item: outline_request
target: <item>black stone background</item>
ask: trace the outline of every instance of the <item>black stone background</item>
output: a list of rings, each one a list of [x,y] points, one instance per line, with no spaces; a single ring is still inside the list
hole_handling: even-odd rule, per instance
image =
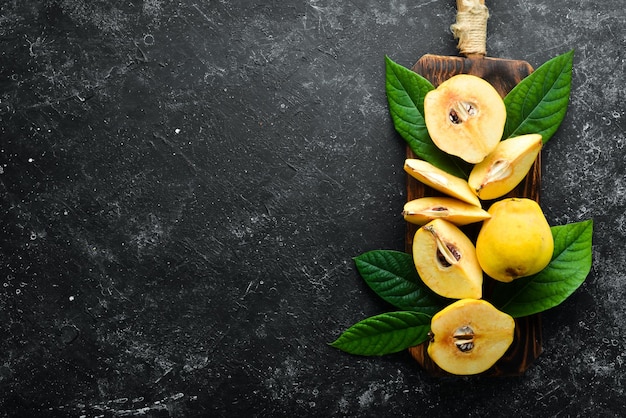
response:
[[[594,218],[593,270],[585,283],[568,301],[544,314],[544,352],[523,377],[513,378],[431,378],[404,352],[379,358],[352,357],[326,345],[360,319],[391,309],[368,289],[354,268],[352,257],[373,249],[403,249],[404,224],[399,215],[405,198],[404,145],[392,127],[384,90],[384,55],[409,68],[422,54],[456,55],[456,45],[448,29],[455,16],[455,1],[410,0],[241,0],[2,0],[0,10],[0,410],[3,416],[285,417],[306,416],[546,416],[620,416],[625,405],[626,214],[624,78],[626,16],[621,0],[551,0],[489,1],[488,55],[529,61],[534,67],[575,47],[572,97],[565,121],[543,152],[542,206],[551,225]]]

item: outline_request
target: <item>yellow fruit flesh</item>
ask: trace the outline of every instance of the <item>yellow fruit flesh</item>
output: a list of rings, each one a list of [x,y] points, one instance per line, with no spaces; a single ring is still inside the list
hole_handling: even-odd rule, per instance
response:
[[[494,203],[489,210],[491,217],[483,223],[476,242],[476,251],[479,262],[485,273],[494,279],[504,282],[509,282],[520,277],[525,277],[539,272],[548,265],[551,260],[554,248],[554,243],[550,227],[538,204],[532,200],[524,198],[509,198]]]
[[[488,155],[484,160],[473,167],[467,183],[480,199],[487,200],[495,199],[503,196],[515,188],[526,176],[540,151],[542,146],[542,137],[538,134],[529,134],[507,139],[499,143],[493,152]]]
[[[470,163],[479,163],[493,150],[500,140],[503,132],[506,119],[506,108],[500,95],[488,82],[476,76],[465,74],[461,74],[452,77],[442,83],[435,89],[427,93],[424,99],[424,118],[430,137],[438,148],[449,154],[457,156]]]
[[[415,159],[405,159],[404,170],[410,175],[422,183],[450,196],[454,197],[477,207],[481,207],[480,201],[471,189],[466,181],[450,174],[423,160]]]
[[[454,198],[446,197],[424,197],[409,201],[405,204],[402,214],[406,221],[419,225],[423,225],[435,219],[444,219],[458,226],[460,226],[481,221],[491,216],[482,208],[467,203]]]
[[[443,297],[459,299],[464,298],[473,298],[478,299],[482,297],[482,287],[483,273],[478,262],[474,246],[466,235],[458,227],[447,221],[437,218],[419,229],[415,234],[413,242],[413,259],[418,273],[423,282],[432,290]]]
[[[484,300],[462,299],[448,306],[433,316],[431,324],[431,331],[433,335],[428,347],[428,353],[430,357],[439,367],[448,372],[457,375],[472,375],[486,371],[496,363],[506,352],[513,341],[515,325],[513,318]]]

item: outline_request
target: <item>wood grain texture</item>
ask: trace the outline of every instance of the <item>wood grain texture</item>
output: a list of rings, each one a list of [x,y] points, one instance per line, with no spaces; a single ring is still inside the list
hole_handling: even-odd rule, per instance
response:
[[[503,97],[524,78],[534,70],[527,61],[501,59],[478,56],[462,57],[439,56],[427,54],[421,57],[411,69],[430,81],[435,87],[455,74],[472,74],[487,80]],[[541,316],[538,314],[528,317],[516,319],[515,338],[510,348],[494,366],[482,374],[488,376],[513,376],[523,374],[534,360],[542,353]],[[527,176],[507,197],[526,197],[539,202],[541,179],[541,155],[540,153]],[[410,348],[409,352],[428,373],[434,376],[445,376],[449,374],[440,368],[428,357],[427,342],[418,346]],[[407,201],[427,196],[436,196],[442,194],[406,175]],[[417,225],[407,223],[405,248],[408,253],[412,253],[413,236],[418,229]],[[474,224],[462,228],[471,239],[475,240],[480,225]],[[485,276],[484,295],[488,298],[493,280]],[[407,146],[406,158],[418,158]],[[483,208],[488,209],[492,202],[483,200]]]

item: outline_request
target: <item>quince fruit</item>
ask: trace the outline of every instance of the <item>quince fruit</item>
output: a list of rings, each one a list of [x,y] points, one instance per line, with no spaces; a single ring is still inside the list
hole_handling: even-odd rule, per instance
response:
[[[502,98],[494,87],[482,78],[472,75],[460,74],[452,77],[442,83],[435,89],[428,92],[424,98],[424,120],[430,136],[436,146],[444,152],[458,157],[470,163],[476,164],[483,160],[496,146],[501,139],[506,121],[506,108]]]
[[[414,236],[412,249],[414,264],[421,279],[431,290],[443,297],[459,299],[464,298],[474,298],[478,299],[482,297],[483,272],[478,261],[473,243],[457,226],[443,219],[435,219],[417,230]]]
[[[509,138],[498,143],[494,151],[487,156],[484,160],[474,166],[469,176],[468,184],[480,199],[486,200],[495,199],[503,196],[515,188],[526,176],[540,151],[542,147],[542,136],[538,134],[528,134]]]
[[[481,207],[481,202],[465,180],[450,174],[423,160],[417,159],[405,159],[404,170],[410,175],[426,185],[431,187],[436,190],[461,200],[477,207]]]
[[[432,337],[427,350],[430,357],[439,367],[448,372],[457,375],[469,375],[476,374],[486,371],[498,361],[506,352],[513,341],[515,325],[514,319],[509,315],[500,311],[488,302],[484,300],[462,299],[451,304],[434,315],[431,324]]]
[[[488,212],[481,208],[467,203],[451,197],[422,197],[410,201],[405,204],[402,214],[406,221],[419,225],[423,225],[435,219],[444,219],[458,226],[461,226],[481,221],[491,216]]]
[[[528,198],[509,198],[494,202],[488,211],[491,215],[490,219],[485,220],[479,232],[476,242],[476,252],[479,263],[485,273],[494,279],[504,282],[510,282],[518,278],[536,274],[548,265],[552,258],[554,247],[554,242],[550,227],[538,203]]]

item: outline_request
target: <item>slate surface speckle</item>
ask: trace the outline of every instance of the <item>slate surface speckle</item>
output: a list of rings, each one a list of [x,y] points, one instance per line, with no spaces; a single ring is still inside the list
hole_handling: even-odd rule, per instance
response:
[[[423,54],[455,55],[455,43],[448,30],[456,12],[452,1],[309,0],[305,1],[144,1],[24,0],[3,2],[0,7],[0,412],[4,416],[138,416],[161,417],[216,416],[618,416],[625,407],[626,260],[623,246],[626,233],[625,124],[626,15],[620,0],[490,2],[488,55],[529,61],[534,67],[575,47],[572,99],[564,124],[543,151],[542,205],[552,225],[594,218],[593,269],[587,281],[569,300],[544,315],[544,352],[522,378],[429,378],[405,352],[380,358],[354,358],[326,345],[349,325],[390,308],[367,288],[354,270],[352,257],[370,249],[403,249],[404,224],[398,216],[404,201],[403,146],[390,121],[384,90],[384,54],[409,67]]]

